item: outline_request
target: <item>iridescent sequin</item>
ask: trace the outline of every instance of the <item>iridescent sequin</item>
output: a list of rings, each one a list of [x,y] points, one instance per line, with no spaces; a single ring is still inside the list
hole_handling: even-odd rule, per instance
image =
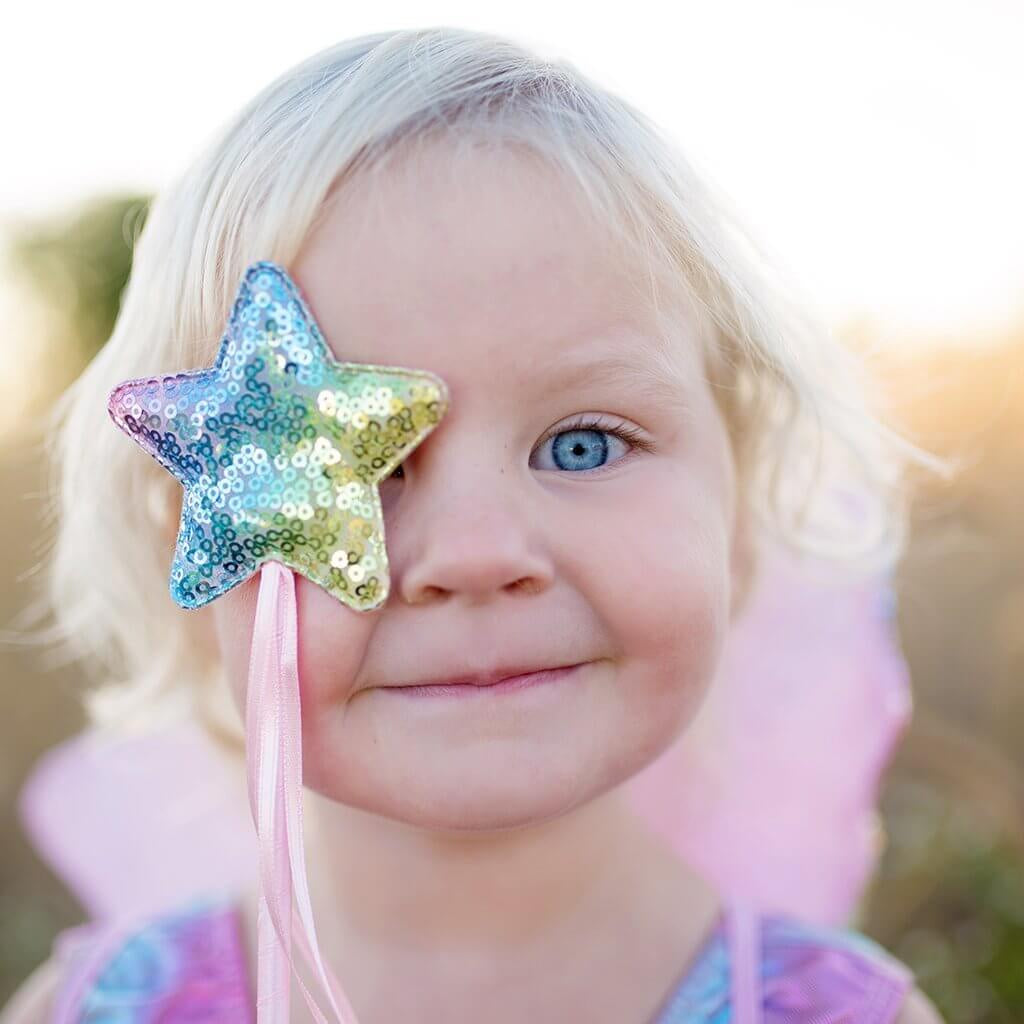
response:
[[[434,428],[448,407],[448,392],[443,380],[426,371],[335,361],[297,286],[281,266],[262,260],[246,269],[214,366],[207,369],[121,383],[110,392],[108,407],[112,420],[183,483],[184,498],[170,581],[171,596],[182,608],[199,608],[252,575],[267,560],[276,559],[302,574],[355,610],[370,610],[385,602],[390,583],[378,486]]]

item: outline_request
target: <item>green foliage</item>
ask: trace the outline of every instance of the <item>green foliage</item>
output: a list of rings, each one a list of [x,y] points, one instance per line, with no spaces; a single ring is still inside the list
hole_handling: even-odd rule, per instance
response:
[[[928,994],[946,1020],[960,1024],[1020,1024],[1024,1019],[1024,855],[1018,837],[1004,833],[986,811],[930,780],[895,776],[886,788],[882,803],[890,839],[866,904],[862,930],[887,946],[915,972],[918,985]]]
[[[70,356],[83,365],[91,359],[109,337],[119,311],[121,295],[130,273],[135,241],[145,222],[151,200],[147,195],[96,198],[84,204],[69,218],[65,215],[20,228],[10,243],[10,254],[15,270],[23,274],[44,304],[58,315],[63,325],[61,341],[68,346]]]

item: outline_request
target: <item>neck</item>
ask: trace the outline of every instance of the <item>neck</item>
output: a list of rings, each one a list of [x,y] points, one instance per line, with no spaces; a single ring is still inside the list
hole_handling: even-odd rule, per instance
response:
[[[496,954],[566,932],[615,895],[651,855],[653,841],[614,791],[563,816],[542,823],[500,832],[440,832],[420,828],[341,805],[309,793],[309,860],[327,902],[349,931],[363,939],[391,946],[469,948],[490,947]]]
[[[662,992],[706,937],[721,907],[712,887],[648,829],[626,803],[619,788],[553,820],[502,832],[464,833],[429,831],[333,802],[307,791],[304,801],[309,882],[321,951],[327,963],[338,965],[350,996],[369,1004],[399,976],[416,991],[490,991],[497,963],[505,980],[530,978],[534,987],[566,988],[569,995],[595,988],[595,978],[633,977],[640,1000]],[[253,904],[245,914],[255,922]],[[384,1012],[374,1019],[396,1019]],[[614,989],[607,998],[621,998]]]

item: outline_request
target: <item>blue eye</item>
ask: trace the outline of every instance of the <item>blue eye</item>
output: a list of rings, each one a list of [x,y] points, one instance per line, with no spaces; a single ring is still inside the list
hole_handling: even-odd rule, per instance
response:
[[[624,448],[627,455],[630,450],[637,449],[649,452],[654,450],[654,445],[637,430],[622,422],[612,427],[594,421],[582,419],[547,435],[531,455],[542,451],[551,441],[552,465],[534,466],[540,469],[571,472],[598,470],[609,464],[609,458],[617,447]],[[400,479],[404,477],[404,472],[400,464],[388,479]],[[622,454],[611,462],[622,460]]]
[[[574,429],[558,433],[552,439],[552,455],[558,469],[567,470],[583,470],[597,468],[607,462],[609,447],[609,433],[594,429]]]
[[[542,451],[550,440],[551,465],[542,465],[535,468],[572,472],[597,470],[623,457],[613,458],[616,447],[629,451],[636,447],[650,452],[653,447],[639,432],[622,423],[612,427],[588,420],[584,420],[567,425],[544,438],[536,451]]]

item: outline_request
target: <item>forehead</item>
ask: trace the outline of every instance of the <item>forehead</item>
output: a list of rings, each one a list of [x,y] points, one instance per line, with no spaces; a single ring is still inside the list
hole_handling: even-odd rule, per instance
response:
[[[611,227],[600,224],[565,178],[536,156],[506,147],[455,154],[437,141],[377,173],[366,173],[342,185],[326,204],[291,269],[335,355],[340,360],[405,366],[436,371],[457,391],[461,381],[542,384],[548,371],[582,374],[597,361],[648,366],[663,365],[667,356],[695,369],[697,319],[685,308],[675,308],[671,317],[655,317],[646,296],[645,277]]]

